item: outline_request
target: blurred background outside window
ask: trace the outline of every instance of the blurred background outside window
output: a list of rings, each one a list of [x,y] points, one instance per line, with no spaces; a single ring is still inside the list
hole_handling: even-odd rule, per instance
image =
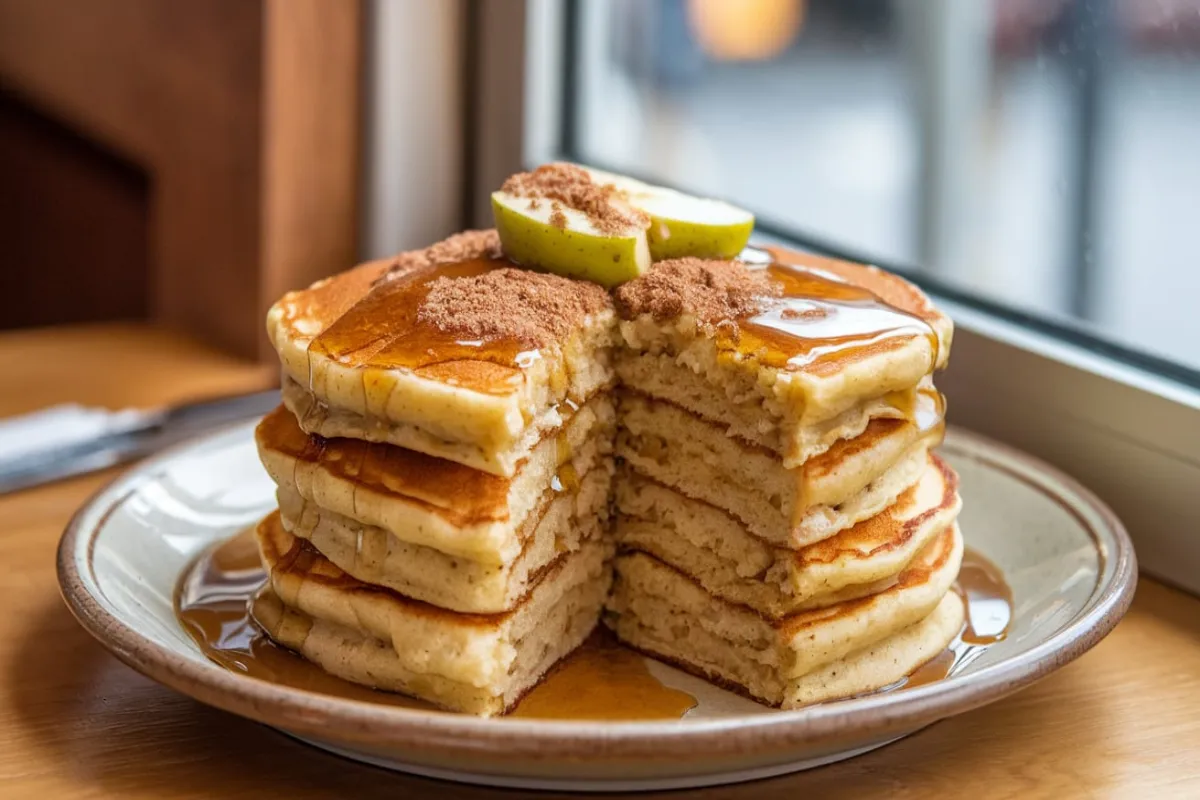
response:
[[[567,14],[568,37],[567,148],[572,157],[742,203],[761,215],[765,229],[818,241],[868,259],[925,270],[948,284],[1024,310],[1072,321],[1123,344],[1200,369],[1200,264],[1200,0],[616,0],[577,0]]]

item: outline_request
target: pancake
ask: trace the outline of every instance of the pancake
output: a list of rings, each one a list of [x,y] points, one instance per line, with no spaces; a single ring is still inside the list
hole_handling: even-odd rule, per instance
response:
[[[668,353],[650,354],[619,348],[614,355],[615,369],[619,384],[627,394],[637,394],[675,405],[714,425],[730,436],[778,454],[782,461],[786,442],[782,431],[780,418],[763,411],[761,398],[752,398],[747,402],[733,402],[704,375],[694,372],[691,367],[677,363],[676,356]],[[908,419],[915,399],[915,390],[901,390],[865,400],[829,418],[807,423],[794,432],[798,455],[788,462],[793,466],[821,454],[840,440],[857,436],[875,419]]]
[[[444,553],[498,566],[518,556],[525,544],[521,534],[526,517],[564,487],[560,478],[572,480],[609,461],[615,413],[608,395],[599,395],[574,412],[557,435],[544,438],[531,452],[513,478],[503,478],[449,461],[398,447],[352,439],[320,439],[305,435],[290,412],[280,407],[266,417],[255,432],[261,460],[274,482],[313,504],[366,525],[381,528],[402,542],[434,548]]]
[[[446,609],[474,613],[497,613],[510,610],[549,565],[563,553],[575,552],[586,542],[599,540],[607,527],[612,465],[606,460],[579,478],[576,492],[547,492],[540,507],[528,514],[517,532],[523,548],[511,561],[495,564],[447,554],[434,548],[405,542],[378,527],[366,525],[305,500],[291,487],[281,486],[277,493],[283,527],[294,535],[307,540],[331,562],[355,578]]]
[[[692,579],[648,554],[637,552],[618,555],[614,563],[615,581],[604,620],[623,642],[774,706],[793,707],[823,693],[804,678],[826,668],[831,675],[837,662],[855,663],[856,678],[850,694],[888,685],[946,646],[960,628],[964,608],[956,596],[957,612],[947,608],[927,626],[910,630],[933,614],[950,591],[962,560],[962,536],[953,525],[929,543],[891,585],[872,595],[771,620],[750,609],[714,597]]]
[[[589,542],[574,553],[560,556],[512,611],[492,616],[451,612],[354,579],[323,557],[311,545],[288,534],[274,513],[258,526],[257,537],[269,584],[252,605],[252,615],[268,636],[339,677],[376,688],[405,693],[452,710],[488,716],[505,712],[559,660],[576,648],[594,627],[609,585],[606,544]]]
[[[957,476],[940,458],[926,453],[921,480],[903,492],[886,510],[820,542],[797,550],[777,547],[752,535],[738,520],[719,509],[634,474],[620,481],[616,492],[618,515],[614,533],[620,549],[646,552],[692,578],[709,593],[776,619],[806,609],[816,608],[872,593],[891,582],[935,536],[954,524],[961,504],[957,494]]]
[[[285,374],[281,381],[281,396],[284,404],[303,425],[304,430],[329,438],[353,438],[371,442],[388,443],[451,461],[502,477],[511,477],[541,440],[559,429],[579,406],[587,402],[593,394],[579,402],[569,398],[549,408],[526,427],[519,440],[506,449],[490,451],[473,443],[447,441],[420,427],[395,423],[373,416],[366,416],[339,408],[332,408],[319,402],[314,395]],[[600,386],[596,393],[602,392],[608,387]]]
[[[790,682],[787,694],[781,706],[788,709],[859,695],[886,687],[904,678],[946,649],[961,631],[965,620],[965,609],[961,596],[949,591],[926,618],[875,644],[824,666]]]
[[[878,513],[919,479],[926,463],[925,453],[941,441],[943,431],[940,398],[935,392],[921,392],[916,422],[898,419],[874,419],[855,438],[838,440],[833,447],[798,468],[787,468],[775,452],[728,435],[722,426],[713,424],[671,403],[622,390],[619,406],[620,427],[616,452],[633,471],[731,513],[757,537],[783,547],[800,547],[813,543]]]
[[[584,402],[613,381],[609,352],[614,336],[611,300],[600,286],[520,269],[501,256],[495,231],[470,231],[423,250],[366,264],[283,297],[268,311],[267,332],[280,358],[284,376],[284,400],[306,431],[328,437],[352,437],[393,444],[510,477],[538,441],[560,424],[560,406]]]
[[[727,426],[732,434],[779,452],[786,467],[797,467],[832,444],[829,423],[860,430],[874,417],[912,417],[905,399],[920,382],[948,360],[953,324],[916,288],[901,278],[871,267],[774,249],[759,253],[759,263],[682,260],[655,264],[646,275],[620,286],[614,293],[622,337],[620,376],[625,386],[672,403]]]

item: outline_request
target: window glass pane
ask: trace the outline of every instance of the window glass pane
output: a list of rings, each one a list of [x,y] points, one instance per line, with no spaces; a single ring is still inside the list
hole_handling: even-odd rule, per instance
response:
[[[1200,368],[1200,314],[1193,311],[1200,277],[1200,0],[775,0],[577,0],[574,10],[574,91],[567,92],[573,123],[572,157],[742,203],[781,228],[889,263],[915,266],[970,292],[1044,315],[1074,320],[1118,342]]]

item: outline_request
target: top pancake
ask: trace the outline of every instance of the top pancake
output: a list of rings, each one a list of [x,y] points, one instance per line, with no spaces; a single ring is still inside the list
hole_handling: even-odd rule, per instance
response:
[[[927,363],[922,375],[945,363],[952,326],[919,289],[897,276],[871,266],[775,248],[748,248],[742,260],[726,261],[683,259],[659,262],[646,275],[620,286],[615,293],[618,311],[625,321],[649,317],[707,341],[732,360],[745,360],[793,374],[823,377],[910,343],[919,345]]]
[[[582,402],[611,381],[606,352],[612,337],[611,300],[600,286],[520,269],[501,256],[494,231],[467,232],[421,251],[363,265],[283,297],[268,313],[267,330],[283,364],[286,401],[308,432],[385,441],[503,475],[511,475],[531,444],[562,421],[556,407],[567,400]]]
[[[669,400],[717,423],[728,425],[731,433],[779,451],[787,467],[797,466],[830,446],[830,438],[817,434],[834,423],[850,421],[861,431],[871,417],[912,417],[913,389],[948,359],[953,324],[913,284],[873,267],[777,249],[747,250],[743,260],[730,262],[684,259],[656,264],[647,274],[620,287],[614,292],[624,346],[618,369],[622,379],[643,393]]]

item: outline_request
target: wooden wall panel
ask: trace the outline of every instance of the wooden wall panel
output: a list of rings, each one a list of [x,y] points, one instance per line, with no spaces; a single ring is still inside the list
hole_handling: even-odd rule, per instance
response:
[[[268,301],[353,264],[357,251],[360,197],[359,182],[346,177],[360,175],[360,116],[356,99],[360,90],[362,65],[359,14],[346,14],[345,7],[329,0],[269,0],[266,5],[266,108],[264,128],[265,180],[261,209],[264,225],[261,293]]]
[[[0,329],[115,319],[144,319],[149,315],[152,284],[149,266],[149,201],[147,177],[137,168],[32,110],[16,94],[0,89],[0,240],[4,247],[4,260],[0,267]]]
[[[359,3],[354,0],[209,0],[177,3],[154,0],[0,0],[0,77],[60,121],[138,164],[150,180],[151,317],[247,356],[263,353],[262,314],[280,287],[298,285],[352,263],[357,235]]]

